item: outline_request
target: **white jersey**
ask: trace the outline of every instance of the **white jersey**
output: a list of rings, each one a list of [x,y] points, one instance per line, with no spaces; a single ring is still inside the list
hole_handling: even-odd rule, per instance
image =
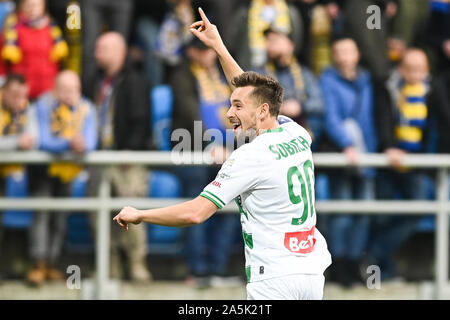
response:
[[[222,166],[214,181],[205,187],[201,195],[215,203],[220,209],[235,198],[240,211],[245,250],[247,281],[252,282],[292,274],[322,274],[331,263],[331,258],[325,239],[316,228],[316,214],[314,206],[314,169],[311,150],[311,138],[307,131],[295,122],[286,122],[276,129],[268,131],[258,136],[250,143],[244,145],[234,151]]]

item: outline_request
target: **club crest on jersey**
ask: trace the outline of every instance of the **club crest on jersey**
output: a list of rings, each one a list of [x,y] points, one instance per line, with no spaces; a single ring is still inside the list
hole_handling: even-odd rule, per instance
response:
[[[315,227],[313,227],[309,230],[300,232],[295,232],[285,233],[284,244],[285,248],[294,253],[307,254],[313,251],[316,240],[314,236]]]

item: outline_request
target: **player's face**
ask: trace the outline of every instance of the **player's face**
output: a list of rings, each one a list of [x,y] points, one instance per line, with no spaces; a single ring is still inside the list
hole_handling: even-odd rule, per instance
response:
[[[247,135],[252,136],[256,129],[257,121],[257,116],[256,118],[258,107],[255,103],[253,97],[252,99],[251,94],[254,89],[251,85],[246,87],[240,87],[235,89],[232,94],[230,99],[231,105],[227,113],[227,117],[233,126],[233,130],[237,138],[238,137],[243,134]]]

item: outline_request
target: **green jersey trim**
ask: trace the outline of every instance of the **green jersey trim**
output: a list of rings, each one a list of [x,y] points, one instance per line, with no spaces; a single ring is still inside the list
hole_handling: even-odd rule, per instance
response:
[[[224,200],[223,202],[218,196],[217,196],[211,192],[206,190],[205,190],[201,193],[206,193],[213,197],[217,201],[223,206],[221,207],[225,206]]]
[[[222,206],[215,200],[211,197],[206,194],[202,193],[199,195],[209,200],[215,204],[219,209],[221,209],[224,207]]]
[[[247,283],[250,283],[251,277],[251,266],[247,266],[245,269],[246,276],[247,280]]]
[[[269,129],[264,132],[268,133],[281,132],[283,131],[283,128],[281,127],[280,127],[273,129]]]

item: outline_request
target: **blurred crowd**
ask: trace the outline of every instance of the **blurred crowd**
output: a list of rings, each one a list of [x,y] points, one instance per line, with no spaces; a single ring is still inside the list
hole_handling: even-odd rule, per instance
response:
[[[229,124],[226,118],[230,92],[214,51],[206,47],[189,32],[189,25],[199,19],[197,9],[200,5],[218,28],[227,47],[244,70],[254,70],[277,78],[286,90],[281,112],[306,128],[313,138],[313,152],[342,152],[353,165],[363,153],[386,153],[391,165],[388,169],[362,169],[316,170],[316,200],[428,199],[433,196],[435,178],[433,172],[413,170],[402,165],[407,153],[450,153],[450,0],[78,0],[21,0],[0,2],[0,74],[2,85],[0,96],[0,156],[2,151],[38,149],[58,154],[68,152],[83,154],[95,150],[171,150],[170,133],[182,127],[195,135],[194,121],[202,121],[201,132],[215,128],[226,134]],[[382,280],[394,279],[398,275],[394,256],[402,244],[416,232],[425,216],[347,214],[319,216],[319,226],[327,238],[333,260],[328,279],[347,286],[364,281],[364,266],[375,264],[381,267]],[[232,150],[214,141],[194,144],[192,151],[210,148],[217,164],[201,167],[180,166],[162,171],[136,165],[112,166],[109,171],[115,197],[196,197],[217,173],[220,164]],[[239,217],[235,215],[215,215],[204,224],[184,229],[182,239],[189,276],[187,281],[201,287],[229,284],[236,280],[228,271],[234,240],[240,232]],[[102,170],[64,162],[44,166],[0,165],[0,194],[6,197],[79,197],[97,195]],[[67,233],[67,213],[7,210],[2,213],[1,229],[24,228],[28,231],[30,267],[24,276],[30,284],[39,285],[48,280],[64,279],[58,266]],[[145,283],[152,279],[151,266],[147,264],[149,228],[141,223],[124,233],[113,227],[111,241],[111,276]],[[94,238],[96,220],[93,214],[88,223]],[[165,120],[167,132],[160,129],[161,120]]]

